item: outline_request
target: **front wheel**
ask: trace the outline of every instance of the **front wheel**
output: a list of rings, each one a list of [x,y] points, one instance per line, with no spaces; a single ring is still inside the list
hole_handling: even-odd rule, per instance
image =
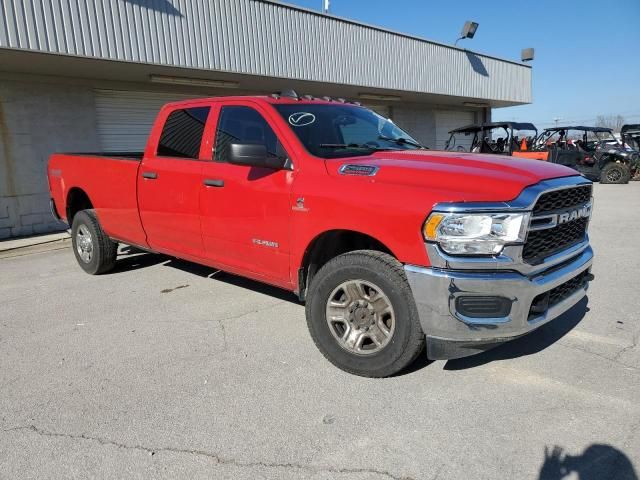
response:
[[[94,275],[108,272],[114,268],[116,262],[117,252],[117,244],[110,239],[101,228],[94,210],[84,210],[79,212],[74,216],[71,233],[73,249],[76,259],[83,270],[88,273]]]
[[[401,264],[389,255],[381,252],[361,250],[344,254],[331,260],[314,276],[307,299],[306,314],[309,331],[318,348],[329,361],[342,370],[358,375],[369,377],[386,377],[399,372],[412,363],[424,348],[424,338],[413,296]]]
[[[605,165],[601,172],[601,178],[600,182],[604,184],[625,184],[629,182],[631,174],[630,170],[628,166],[624,164],[615,162],[612,162]]]

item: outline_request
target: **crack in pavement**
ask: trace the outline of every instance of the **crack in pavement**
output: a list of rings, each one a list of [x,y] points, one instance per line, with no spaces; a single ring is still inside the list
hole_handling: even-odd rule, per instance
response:
[[[226,330],[223,320],[219,319],[217,321],[220,327],[220,329],[222,333],[223,347],[222,351],[225,352],[228,350],[228,343],[227,339]]]
[[[7,428],[2,430],[3,433],[24,431],[33,433],[45,437],[95,442],[102,446],[111,446],[119,449],[140,451],[153,455],[160,453],[170,453],[200,456],[213,460],[216,464],[252,468],[279,468],[308,471],[314,473],[353,474],[374,474],[394,480],[417,480],[413,477],[396,475],[388,471],[369,468],[344,468],[315,466],[293,463],[265,462],[261,461],[245,462],[202,450],[194,449],[184,449],[172,447],[162,447],[156,448],[140,445],[131,445],[100,437],[95,437],[84,434],[74,434],[54,432],[39,428],[34,425]]]
[[[613,357],[615,361],[618,361],[623,354],[637,346],[640,339],[640,332],[633,337],[632,344],[622,349]]]
[[[287,303],[286,301],[280,301],[257,309],[255,309],[239,314],[214,320],[219,324],[222,333],[223,345],[222,351],[224,352],[228,350],[228,343],[225,322],[232,320],[236,320],[244,317],[270,309],[282,304]]]
[[[560,341],[556,343],[563,347],[583,352],[600,358],[606,360],[615,364],[634,371],[640,371],[640,368],[625,363],[618,360],[617,359],[621,353],[616,354],[613,358],[594,352],[586,348],[583,348],[576,345],[571,345],[564,342]]]
[[[284,303],[289,303],[283,300],[266,306],[248,311],[240,314],[227,317],[221,319],[217,319],[218,322],[225,322],[230,320],[234,320],[256,313],[273,308],[279,305],[286,304]]]

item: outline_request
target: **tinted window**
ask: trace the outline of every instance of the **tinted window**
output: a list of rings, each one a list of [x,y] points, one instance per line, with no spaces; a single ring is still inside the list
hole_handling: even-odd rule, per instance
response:
[[[205,125],[211,107],[193,107],[195,108],[182,109],[173,111],[168,117],[164,126],[158,147],[157,156],[164,156],[190,158],[198,159]]]
[[[222,108],[220,115],[216,137],[214,160],[222,162],[228,162],[230,145],[233,143],[250,144],[261,144],[266,146],[268,154],[274,156],[283,156],[283,152],[276,135],[264,118],[253,108],[242,106],[230,106]]]

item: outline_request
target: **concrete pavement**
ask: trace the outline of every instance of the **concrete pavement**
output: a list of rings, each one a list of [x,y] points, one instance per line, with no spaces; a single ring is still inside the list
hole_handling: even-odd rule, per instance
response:
[[[372,380],[348,375],[330,365],[315,348],[305,327],[304,308],[289,293],[203,267],[157,255],[130,253],[121,256],[116,272],[95,278],[82,273],[69,248],[0,259],[0,479],[67,478],[391,479],[637,479],[640,462],[640,316],[637,305],[640,264],[640,182],[627,185],[596,185],[594,218],[590,229],[597,256],[594,271],[596,276],[587,301],[531,335],[487,353],[458,361],[418,362],[412,370],[392,379]]]

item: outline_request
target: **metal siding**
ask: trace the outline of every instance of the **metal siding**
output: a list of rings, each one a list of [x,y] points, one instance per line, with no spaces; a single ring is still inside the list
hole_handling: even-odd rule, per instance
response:
[[[475,71],[465,51],[282,5],[256,0],[149,0],[147,6],[124,0],[2,0],[0,28],[0,47],[127,61],[352,85],[366,87],[525,103],[531,101],[531,71],[528,67],[476,54],[486,75]]]

